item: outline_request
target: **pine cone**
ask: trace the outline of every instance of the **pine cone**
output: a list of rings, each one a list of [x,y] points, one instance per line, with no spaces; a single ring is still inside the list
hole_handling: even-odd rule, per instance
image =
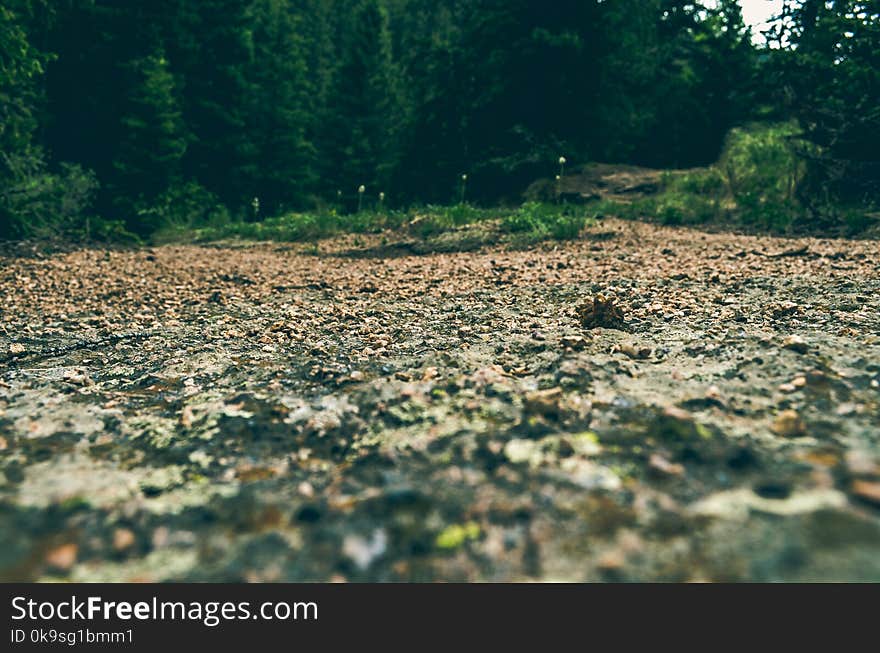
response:
[[[576,313],[583,327],[592,329],[597,327],[612,328],[621,328],[624,324],[624,314],[617,302],[617,298],[612,294],[607,295],[600,293],[588,299],[576,307]]]

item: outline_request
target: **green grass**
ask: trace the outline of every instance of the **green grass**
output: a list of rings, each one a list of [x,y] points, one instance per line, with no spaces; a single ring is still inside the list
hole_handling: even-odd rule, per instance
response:
[[[594,209],[578,205],[567,205],[533,202],[528,202],[519,208],[507,213],[501,218],[500,227],[501,231],[516,235],[516,240],[525,243],[551,239],[556,240],[575,240],[587,225],[595,222]]]
[[[436,239],[450,232],[457,232],[470,226],[484,223],[517,244],[550,240],[567,240],[576,238],[585,226],[592,223],[594,216],[588,208],[551,204],[528,203],[516,209],[484,209],[465,204],[450,206],[431,205],[407,211],[364,212],[340,214],[332,210],[310,213],[291,213],[255,222],[222,220],[196,227],[180,225],[166,227],[154,237],[155,242],[202,242],[231,239],[289,242],[312,242],[337,235],[398,232],[403,236],[426,240]]]
[[[288,242],[313,241],[344,233],[374,233],[401,228],[407,221],[406,214],[394,211],[382,212],[363,212],[347,215],[341,215],[332,210],[312,213],[291,213],[254,222],[236,221],[219,221],[195,227],[185,225],[168,227],[157,233],[154,239],[158,242],[191,241],[202,242],[227,239],[264,240]]]

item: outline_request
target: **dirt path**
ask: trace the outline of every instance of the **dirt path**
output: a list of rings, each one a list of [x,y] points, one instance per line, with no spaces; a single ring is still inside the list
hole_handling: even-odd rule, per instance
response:
[[[318,252],[304,246],[166,247],[130,252],[87,250],[41,258],[0,259],[0,580],[100,580],[880,580],[880,256],[877,243],[741,237],[607,221],[577,242],[516,252],[502,250],[391,257],[376,256],[379,238],[323,242]],[[581,327],[574,307],[599,291],[615,293],[625,314],[624,330]]]

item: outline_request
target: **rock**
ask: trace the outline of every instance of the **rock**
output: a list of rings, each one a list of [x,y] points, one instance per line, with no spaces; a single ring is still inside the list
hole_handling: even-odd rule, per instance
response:
[[[428,381],[437,378],[439,374],[438,368],[434,366],[430,366],[425,369],[422,377],[422,381]]]
[[[126,528],[118,528],[114,531],[113,538],[113,549],[118,552],[124,551],[130,548],[135,544],[136,540],[135,534],[130,530]]]
[[[622,569],[626,563],[626,558],[622,551],[616,548],[607,551],[598,556],[596,562],[597,568],[603,571],[616,571]]]
[[[771,310],[772,314],[775,319],[779,319],[793,314],[799,312],[800,308],[798,304],[790,301],[786,301],[772,307]]]
[[[588,298],[585,302],[576,307],[576,313],[582,325],[590,329],[599,327],[620,329],[624,324],[624,312],[617,303],[617,298],[612,294],[607,295],[600,293],[592,297]]]
[[[527,413],[539,415],[546,417],[558,417],[560,410],[560,401],[563,395],[562,389],[557,387],[546,390],[531,392],[526,394],[524,400],[524,408]]]
[[[184,467],[177,465],[170,465],[172,466],[154,468],[145,474],[140,483],[141,488],[145,495],[150,496],[156,496],[174,487],[181,485],[184,480]]]
[[[876,481],[854,480],[851,486],[851,493],[862,500],[880,507],[880,482]]]
[[[504,448],[504,455],[513,464],[527,463],[540,464],[542,458],[539,444],[533,440],[519,439],[514,439],[507,442]]]
[[[561,473],[560,477],[584,489],[590,490],[599,489],[610,491],[619,490],[622,486],[622,482],[619,476],[609,468],[591,461],[578,458],[566,458],[560,462]]]
[[[160,549],[168,545],[170,540],[170,529],[165,526],[160,526],[154,530],[151,540],[152,540],[152,546],[156,549]]]
[[[691,412],[676,406],[667,406],[652,422],[650,426],[650,434],[668,440],[678,440],[685,441],[711,438],[712,434],[706,427],[696,422]]]
[[[181,426],[187,429],[191,428],[194,418],[193,410],[191,406],[187,405],[182,409],[179,420]]]
[[[388,538],[384,529],[376,529],[369,539],[358,535],[347,535],[344,539],[342,550],[343,554],[351,560],[362,571],[367,569],[375,560],[383,555],[387,548],[387,542]]]
[[[22,344],[18,343],[13,343],[9,345],[9,353],[15,355],[24,353],[25,348]]]
[[[45,560],[49,566],[62,571],[67,571],[71,569],[76,562],[78,554],[78,545],[74,543],[67,543],[50,550],[47,554]]]
[[[783,344],[784,348],[803,354],[809,350],[809,345],[804,340],[804,339],[797,335],[790,335],[784,339]]]
[[[783,411],[777,415],[771,428],[774,433],[782,437],[800,437],[806,435],[806,425],[798,413],[794,410],[789,409]]]
[[[689,506],[688,513],[719,518],[741,520],[747,518],[751,511],[781,516],[788,516],[811,513],[824,510],[845,508],[847,502],[846,497],[841,492],[831,489],[815,489],[793,494],[783,499],[771,499],[762,497],[746,487],[732,490],[722,491],[706,497]]]
[[[653,349],[649,347],[639,347],[630,343],[626,343],[620,346],[620,351],[633,359],[642,360],[649,358],[653,352]]]
[[[863,475],[880,476],[880,461],[875,460],[868,452],[861,450],[850,450],[845,454],[845,459],[849,472],[856,475]]]
[[[683,476],[685,472],[685,468],[680,464],[671,462],[661,455],[657,453],[652,453],[649,459],[649,465],[651,469],[661,475],[672,476]]]
[[[850,402],[846,402],[839,405],[835,411],[836,415],[844,417],[858,414],[861,408],[861,405]]]
[[[84,372],[72,369],[66,371],[63,375],[63,380],[76,385],[85,386],[94,385],[94,381]]]
[[[582,336],[563,336],[561,339],[561,343],[564,347],[579,351],[585,348],[589,341]]]

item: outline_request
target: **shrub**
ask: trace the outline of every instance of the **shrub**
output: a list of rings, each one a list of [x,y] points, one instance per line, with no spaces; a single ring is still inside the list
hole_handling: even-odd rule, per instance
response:
[[[39,150],[32,150],[20,155],[4,155],[0,165],[0,237],[21,238],[115,239],[119,237],[132,237],[125,230],[121,222],[97,218],[91,214],[91,202],[98,185],[95,175],[77,165],[62,164],[57,174],[49,171]]]
[[[809,169],[805,158],[815,154],[815,147],[801,141],[801,131],[795,123],[753,125],[732,130],[728,136],[721,156],[716,164],[708,168],[665,174],[661,192],[655,197],[638,200],[629,205],[619,206],[617,213],[624,217],[651,217],[665,224],[696,224],[722,220],[745,227],[780,232],[808,227],[825,229],[840,228],[850,233],[865,229],[872,223],[865,208],[832,206],[827,202],[806,207],[799,197]]]
[[[136,203],[135,208],[136,217],[135,222],[140,232],[147,233],[166,230],[174,231],[187,230],[201,226],[221,226],[231,222],[229,212],[214,195],[195,182],[175,185],[157,197],[149,201],[141,200]]]

